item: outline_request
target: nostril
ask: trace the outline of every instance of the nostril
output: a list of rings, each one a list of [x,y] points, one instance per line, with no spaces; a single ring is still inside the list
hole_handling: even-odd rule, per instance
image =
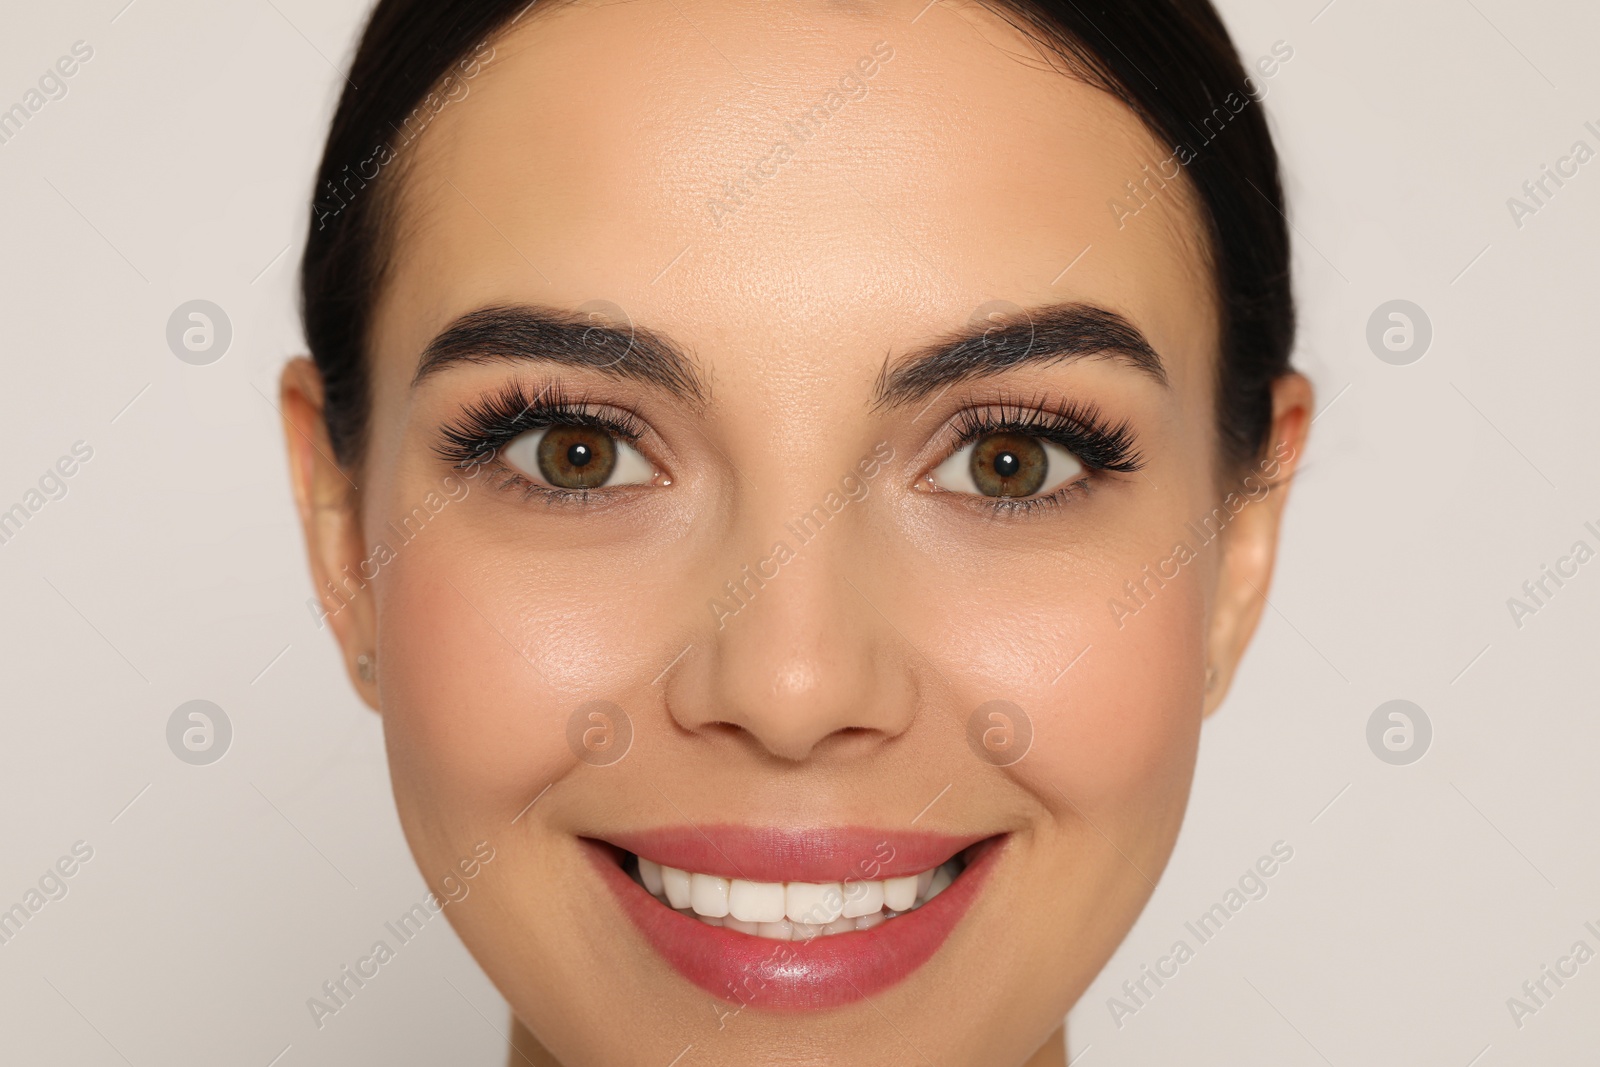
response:
[[[889,738],[884,732],[870,727],[851,726],[838,729],[821,739],[815,746],[820,749],[839,749],[850,751],[866,746],[874,745]]]
[[[791,722],[774,715],[760,723],[744,724],[727,720],[712,720],[694,725],[690,730],[704,741],[720,743],[726,742],[756,750],[786,762],[796,763],[825,754],[831,757],[864,753],[890,737],[885,732],[872,727],[858,726],[840,727],[818,736],[813,724],[808,724],[801,715]]]

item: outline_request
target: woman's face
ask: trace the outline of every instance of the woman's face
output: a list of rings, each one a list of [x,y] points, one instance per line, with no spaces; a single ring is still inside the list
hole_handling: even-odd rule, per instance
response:
[[[1203,714],[1219,698],[1261,607],[1283,491],[1221,467],[1215,418],[1218,317],[1199,216],[1175,165],[1123,105],[1048,66],[1023,37],[978,7],[675,1],[556,8],[519,22],[398,163],[391,266],[375,311],[370,429],[351,509],[321,436],[315,378],[301,362],[285,376],[291,439],[319,584],[333,578],[348,600],[325,598],[349,660],[374,651],[377,680],[357,684],[383,715],[398,810],[419,865],[458,931],[527,1026],[562,1064],[669,1064],[690,1044],[696,1063],[1024,1062],[1046,1041],[1137,917],[1181,824]],[[1279,459],[1297,449],[1306,399],[1297,378],[1278,390]],[[690,908],[670,907],[681,880],[655,863],[689,872]],[[827,892],[785,883],[840,883],[848,919]]]

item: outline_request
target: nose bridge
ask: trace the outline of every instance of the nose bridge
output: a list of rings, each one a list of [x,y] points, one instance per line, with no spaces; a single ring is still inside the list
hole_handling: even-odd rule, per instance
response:
[[[889,625],[858,593],[856,577],[870,562],[867,510],[872,497],[867,483],[857,471],[852,478],[809,484],[806,491],[751,493],[745,499],[730,542],[742,546],[740,554],[722,556],[722,571],[715,573],[705,638],[712,653],[699,661],[699,678],[681,687],[672,713],[691,730],[721,724],[733,727],[766,751],[790,761],[805,758],[831,737],[845,733],[891,738],[910,726],[916,687]]]

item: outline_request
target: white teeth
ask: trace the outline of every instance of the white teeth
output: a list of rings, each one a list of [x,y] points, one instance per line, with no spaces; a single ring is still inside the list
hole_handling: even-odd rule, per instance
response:
[[[753,923],[773,923],[784,920],[786,915],[786,899],[785,888],[782,883],[761,883],[738,879],[732,881],[729,893],[729,912],[738,919]]]
[[[707,917],[720,918],[729,914],[729,899],[730,881],[716,876],[697,873],[690,875],[690,905],[697,914]]]
[[[844,891],[845,898],[842,913],[843,918],[856,918],[876,914],[882,911],[885,901],[885,891],[883,881],[871,881],[869,882],[855,882],[848,885]]]
[[[965,865],[958,857],[931,871],[877,881],[849,881],[841,883],[759,882],[688,872],[638,856],[639,881],[653,895],[682,914],[697,918],[708,925],[774,940],[799,941],[869,929],[927,903],[950,886]]]
[[[911,876],[887,879],[884,883],[884,905],[889,911],[900,912],[911,910],[917,898],[919,876]]]
[[[663,865],[661,872],[664,890],[671,907],[679,909],[689,908],[691,899],[691,879],[689,874],[685,871]]]
[[[664,890],[662,870],[661,866],[653,861],[640,857],[638,862],[641,879],[646,889],[651,893],[658,896],[662,895]]]
[[[841,883],[815,883],[791,882],[786,884],[786,913],[788,918],[796,923],[825,924],[840,918],[844,904]]]

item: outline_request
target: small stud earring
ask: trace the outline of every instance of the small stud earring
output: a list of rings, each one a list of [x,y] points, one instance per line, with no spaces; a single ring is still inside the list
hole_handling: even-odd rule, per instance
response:
[[[375,655],[368,653],[363,653],[358,655],[356,662],[357,671],[360,678],[365,682],[370,683],[374,681],[376,672]]]

